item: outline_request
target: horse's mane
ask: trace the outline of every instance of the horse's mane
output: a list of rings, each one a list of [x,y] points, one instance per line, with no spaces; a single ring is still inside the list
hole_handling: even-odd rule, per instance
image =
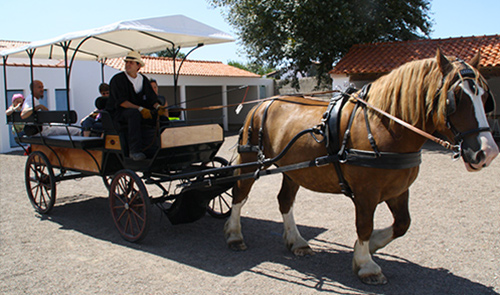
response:
[[[448,90],[456,80],[459,70],[464,67],[462,62],[452,62],[453,67],[443,82],[443,75],[436,58],[430,58],[410,62],[403,65],[372,83],[367,99],[374,105],[383,110],[415,126],[422,127],[430,116],[433,116],[434,124],[444,124],[446,119],[446,98]],[[476,73],[476,77],[482,77],[477,70],[473,69]]]

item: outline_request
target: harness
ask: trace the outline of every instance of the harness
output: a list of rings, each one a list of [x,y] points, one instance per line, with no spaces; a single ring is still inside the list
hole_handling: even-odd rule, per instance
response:
[[[283,99],[275,98],[269,102],[264,111],[258,138],[258,145],[250,145],[252,135],[255,113],[262,102],[253,111],[248,131],[247,144],[242,145],[242,139],[243,129],[240,130],[238,153],[253,152],[257,153],[260,167],[253,176],[257,179],[263,172],[264,167],[275,164],[278,160],[282,158],[295,142],[303,135],[310,134],[319,143],[324,143],[327,150],[328,155],[317,158],[313,160],[276,168],[274,173],[290,171],[296,169],[332,164],[337,174],[342,193],[353,199],[352,190],[343,175],[341,164],[344,164],[381,169],[406,169],[417,167],[421,162],[421,151],[410,153],[396,153],[379,151],[370,127],[367,110],[368,107],[422,136],[427,138],[439,144],[445,148],[453,151],[455,158],[461,155],[461,142],[466,135],[492,130],[488,127],[482,127],[460,132],[454,127],[449,118],[456,110],[458,103],[455,97],[454,91],[458,84],[468,80],[476,80],[476,74],[471,68],[467,67],[459,72],[459,79],[454,87],[447,92],[447,107],[446,118],[448,126],[455,136],[455,146],[443,140],[413,126],[377,108],[365,100],[370,88],[370,84],[364,86],[358,94],[353,94],[358,90],[350,88],[344,92],[338,93],[332,97],[326,111],[322,117],[321,123],[314,127],[306,129],[298,133],[276,157],[271,159],[265,159],[263,143],[263,131],[270,107],[274,101]],[[368,139],[373,151],[358,150],[349,147],[352,125],[357,112],[360,107],[363,109]],[[349,118],[348,125],[340,142],[340,127],[341,111],[352,95],[356,104]],[[489,112],[495,108],[491,93],[488,89],[488,97],[484,111]],[[319,141],[316,135],[321,135],[323,139]],[[286,101],[292,103],[305,104],[300,102]],[[436,95],[437,100],[441,90]]]
[[[296,135],[279,155],[272,159],[264,159],[263,134],[265,122],[268,116],[268,111],[273,102],[280,99],[274,99],[269,102],[264,110],[258,137],[258,145],[254,145],[250,144],[253,133],[253,127],[255,113],[259,107],[255,107],[251,117],[251,121],[248,128],[247,137],[247,143],[243,146],[242,141],[243,129],[240,130],[238,153],[256,152],[258,156],[258,160],[262,166],[273,164],[284,156],[284,155],[298,138],[306,134],[311,134],[314,139],[319,143],[324,143],[328,151],[328,155],[316,158],[312,161],[290,165],[295,168],[318,167],[329,164],[333,164],[338,177],[342,193],[348,197],[353,198],[352,190],[343,175],[340,164],[346,164],[365,167],[388,169],[406,169],[418,166],[421,162],[421,152],[411,153],[402,153],[380,152],[377,147],[368,120],[367,107],[358,101],[349,119],[348,127],[343,136],[342,145],[339,141],[341,110],[349,99],[351,94],[358,90],[351,88],[344,92],[333,96],[322,119],[320,124],[312,128],[306,129]],[[351,128],[356,112],[359,107],[363,108],[364,112],[369,141],[372,147],[373,151],[366,151],[348,148],[348,144],[350,139]],[[369,85],[363,88],[361,92],[361,97],[366,97],[369,89]],[[320,135],[324,138],[320,141],[315,135]],[[256,170],[255,176],[259,175],[260,170]],[[287,171],[292,169],[286,168]]]
[[[328,160],[324,164],[332,163],[338,176],[342,192],[347,196],[352,198],[352,191],[344,177],[339,164],[346,164],[371,168],[388,169],[406,169],[418,166],[421,162],[421,151],[410,153],[403,153],[383,152],[379,151],[372,133],[368,119],[367,106],[363,104],[358,100],[350,116],[347,128],[344,134],[341,146],[338,140],[340,133],[340,126],[341,110],[350,98],[351,94],[358,90],[350,88],[344,93],[338,93],[332,98],[320,124],[325,131],[326,140],[325,141],[328,153]],[[349,148],[348,145],[351,133],[351,129],[354,118],[359,107],[363,109],[367,132],[369,141],[373,151],[366,151]],[[364,99],[367,95],[371,84],[367,84],[362,89],[357,97]]]

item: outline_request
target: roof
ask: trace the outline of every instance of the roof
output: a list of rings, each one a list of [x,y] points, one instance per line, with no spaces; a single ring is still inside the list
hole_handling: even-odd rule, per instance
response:
[[[14,56],[27,57],[27,52],[35,49],[33,58],[46,59],[64,59],[66,55],[77,60],[99,60],[105,58],[113,58],[124,56],[131,50],[144,53],[157,52],[163,50],[168,46],[175,48],[187,48],[202,45],[215,44],[235,41],[230,35],[207,25],[182,15],[167,16],[119,22],[93,29],[68,33],[51,39],[35,41],[20,47],[0,51],[0,56]]]
[[[5,50],[16,48],[29,44],[29,42],[19,41],[0,40],[0,51]],[[35,60],[33,66],[36,67],[64,67],[63,61],[59,60]],[[30,62],[28,58],[7,58],[7,66],[13,66],[28,67],[30,66]],[[0,59],[0,65],[3,65],[3,59]]]
[[[29,44],[29,42],[18,41],[0,40],[0,51],[6,50],[23,46]]]
[[[446,56],[454,56],[465,60],[469,60],[476,54],[478,49],[481,51],[481,56],[480,67],[490,69],[500,66],[500,35],[492,35],[490,36],[478,36],[442,39],[429,39],[409,41],[376,43],[354,45],[348,52],[335,66],[330,72],[332,74],[360,74],[385,73],[407,62],[414,60],[434,57],[438,46]]]
[[[261,76],[229,65],[223,64],[222,62],[189,60],[185,60],[181,68],[180,75],[189,76],[221,77],[234,77],[257,78]],[[173,58],[160,57],[142,56],[145,66],[141,68],[140,72],[144,74],[156,74],[173,75]],[[123,58],[107,59],[105,64],[119,70],[124,71],[124,63]],[[176,66],[178,69],[181,60],[176,59]]]
[[[232,77],[261,78],[256,74],[231,66],[223,64],[222,62],[206,61],[186,60],[181,69],[180,75],[191,76],[222,77]],[[142,56],[145,66],[140,71],[145,74],[156,74],[173,75],[173,59],[160,57]],[[34,65],[36,67],[64,67],[63,60],[43,60],[37,59]],[[30,43],[29,42],[15,41],[0,40],[0,50],[20,47]],[[29,59],[14,58],[10,58],[6,61],[8,66],[21,66],[30,67]],[[123,58],[106,59],[106,65],[122,71],[124,68]],[[176,60],[176,66],[179,66],[181,60]],[[0,60],[0,65],[4,63]]]

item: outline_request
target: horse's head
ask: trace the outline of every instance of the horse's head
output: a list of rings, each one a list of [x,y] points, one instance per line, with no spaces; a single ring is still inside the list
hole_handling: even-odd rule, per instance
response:
[[[438,116],[444,116],[446,124],[437,130],[461,147],[461,155],[468,171],[477,171],[489,165],[499,152],[498,148],[494,140],[486,117],[486,113],[493,111],[495,107],[493,97],[485,80],[477,69],[479,64],[480,56],[479,52],[469,63],[459,60],[451,61],[443,55],[438,48],[436,59],[443,76],[441,88],[437,95],[436,99],[442,102],[438,104]]]

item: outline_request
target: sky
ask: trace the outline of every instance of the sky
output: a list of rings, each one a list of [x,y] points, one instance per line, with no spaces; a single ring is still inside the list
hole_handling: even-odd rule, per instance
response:
[[[8,0],[0,0],[2,8],[2,17],[0,17],[0,40],[29,41],[35,41],[47,39],[71,32],[96,28],[120,21],[181,14],[233,35],[236,39],[234,31],[226,22],[221,13],[221,8],[211,8],[206,0],[182,0],[178,1],[164,0],[133,1],[129,0],[87,0],[83,1],[67,0],[26,0],[22,1]],[[500,0],[431,0],[431,17],[433,21],[433,31],[429,37],[433,38],[443,38],[478,35],[489,35],[500,34]],[[224,44],[205,46],[194,51],[189,57],[190,59],[220,61],[226,63],[230,61],[247,62],[238,42]]]

